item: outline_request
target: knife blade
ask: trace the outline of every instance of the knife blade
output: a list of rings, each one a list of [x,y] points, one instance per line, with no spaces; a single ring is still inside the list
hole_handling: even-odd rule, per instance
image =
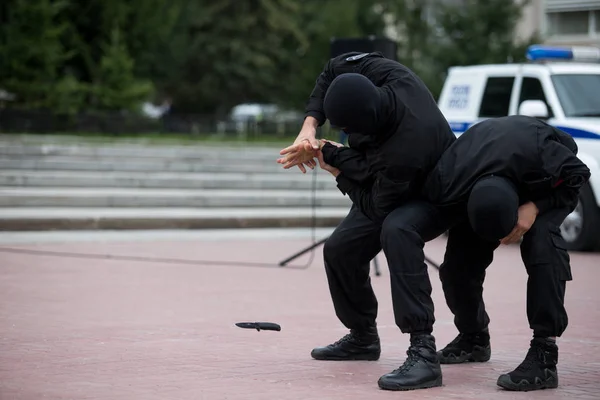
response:
[[[281,330],[281,326],[275,323],[265,322],[241,322],[234,324],[237,326],[241,328],[248,329],[256,329],[257,331],[264,330],[279,331]]]

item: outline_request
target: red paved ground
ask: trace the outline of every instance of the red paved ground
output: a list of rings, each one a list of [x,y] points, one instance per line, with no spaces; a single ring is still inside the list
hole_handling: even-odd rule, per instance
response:
[[[526,351],[530,337],[525,315],[525,273],[520,264],[518,247],[500,249],[488,276],[485,294],[492,319],[493,358],[488,364],[444,366],[444,387],[405,393],[380,391],[376,383],[378,377],[401,364],[409,341],[393,324],[387,271],[381,257],[385,275],[372,278],[380,301],[379,325],[383,343],[382,359],[377,362],[321,362],[309,358],[311,347],[329,343],[345,333],[333,314],[319,252],[309,270],[295,270],[223,266],[183,265],[112,260],[88,260],[0,253],[0,396],[1,400],[78,399],[142,400],[163,399],[451,399],[600,399],[600,255],[572,254],[574,282],[568,287],[567,301],[571,325],[560,342],[560,389],[526,393],[503,392],[496,387],[496,376],[518,365]],[[195,259],[230,259],[275,262],[305,246],[307,241],[186,242],[162,243],[79,243],[60,245],[18,246],[23,248]],[[435,334],[441,346],[453,338],[456,333],[443,298],[436,271],[431,270],[438,317]],[[247,319],[280,322],[282,332],[259,332],[236,328],[233,323]],[[440,260],[445,242],[441,238],[427,245],[428,255]]]

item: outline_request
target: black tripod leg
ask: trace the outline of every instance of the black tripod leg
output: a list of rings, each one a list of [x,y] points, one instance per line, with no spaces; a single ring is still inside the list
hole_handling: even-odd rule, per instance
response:
[[[425,261],[430,264],[434,268],[439,270],[440,268],[440,266],[436,263],[430,259],[426,256],[425,257]]]
[[[304,249],[284,260],[279,263],[279,266],[284,266],[290,262],[308,252],[322,244],[326,242],[328,238],[328,237],[319,241]]]
[[[291,256],[284,260],[279,263],[279,266],[284,266],[295,259],[301,256],[317,247],[321,245],[327,241],[329,237],[326,237],[306,248]],[[376,256],[373,260],[376,277],[381,275],[378,262]],[[425,261],[435,268],[439,270],[440,266],[425,255]]]
[[[376,255],[373,259],[373,263],[376,277],[381,275],[381,273],[378,262]]]

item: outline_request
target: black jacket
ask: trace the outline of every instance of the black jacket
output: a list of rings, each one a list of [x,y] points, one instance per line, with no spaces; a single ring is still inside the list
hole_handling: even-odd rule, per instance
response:
[[[336,76],[346,73],[358,73],[367,77],[377,86],[385,89],[386,104],[384,114],[388,116],[383,129],[371,135],[349,134],[348,147],[338,148],[330,144],[323,146],[324,161],[342,171],[337,179],[338,187],[342,193],[349,195],[353,202],[367,217],[376,222],[381,222],[389,212],[402,203],[420,196],[424,180],[442,154],[456,139],[446,120],[440,111],[435,100],[426,86],[411,70],[397,62],[383,57],[381,53],[364,53],[352,52],[335,57],[328,62],[319,76],[306,107],[306,115],[315,117],[321,126],[326,119],[323,109],[323,100],[329,86]]]
[[[578,147],[570,135],[537,119],[524,116],[509,116],[485,120],[473,126],[460,136],[441,158],[428,178],[424,188],[424,194],[427,199],[438,205],[447,205],[466,204],[471,189],[479,178],[489,175],[502,176],[512,181],[517,187],[521,203],[533,201],[542,213],[550,209],[567,207],[573,209],[576,205],[579,192],[590,176],[590,170],[577,156]]]

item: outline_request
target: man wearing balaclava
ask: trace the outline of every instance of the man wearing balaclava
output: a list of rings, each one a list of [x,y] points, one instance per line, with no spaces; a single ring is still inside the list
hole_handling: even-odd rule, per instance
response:
[[[521,255],[529,277],[527,284],[527,315],[533,335],[525,360],[514,370],[499,377],[497,384],[508,390],[523,391],[558,387],[557,367],[558,351],[556,340],[566,329],[568,320],[564,305],[566,282],[572,279],[569,258],[559,227],[576,206],[580,192],[590,188],[584,186],[590,176],[590,170],[577,156],[577,146],[571,136],[539,120],[524,116],[511,116],[486,120],[475,125],[461,135],[442,157],[426,182],[424,192],[428,199],[457,218],[450,230],[444,262],[440,268],[440,277],[448,306],[455,316],[455,324],[460,334],[437,354],[442,364],[489,361],[491,353],[488,325],[490,321],[485,309],[482,294],[486,268],[492,263],[494,250],[500,245],[521,242]]]
[[[339,189],[352,200],[351,210],[324,245],[324,260],[329,287],[337,317],[351,332],[333,344],[313,349],[311,356],[319,360],[378,360],[381,349],[376,323],[378,304],[370,282],[369,262],[383,249],[390,271],[393,306],[396,324],[403,333],[410,334],[410,346],[403,366],[381,377],[378,382],[380,388],[390,390],[407,390],[433,387],[442,385],[442,375],[433,335],[434,307],[431,297],[432,290],[423,253],[424,243],[442,234],[444,229],[433,206],[419,199],[424,180],[442,154],[456,138],[424,83],[410,70],[398,62],[385,58],[379,53],[349,53],[330,60],[318,78],[307,105],[307,117],[294,145],[282,150],[279,161],[286,169],[297,165],[305,173],[305,165],[314,168],[316,156],[322,166],[334,175]],[[327,120],[337,129],[341,129],[348,134],[348,147],[315,139],[316,129]]]

